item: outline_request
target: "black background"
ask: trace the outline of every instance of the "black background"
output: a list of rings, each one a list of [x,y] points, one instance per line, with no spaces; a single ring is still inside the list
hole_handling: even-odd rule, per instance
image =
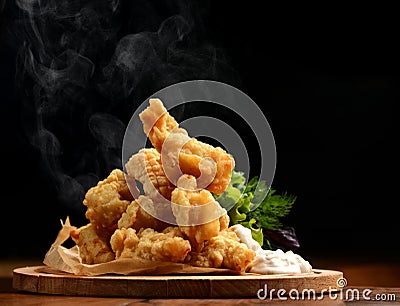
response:
[[[278,8],[249,3],[211,1],[193,2],[189,6],[179,2],[134,1],[119,4],[124,8],[119,14],[121,24],[116,40],[127,34],[145,31],[156,31],[164,18],[179,13],[193,26],[186,39],[184,49],[196,54],[197,50],[215,50],[217,72],[201,71],[202,62],[189,61],[181,64],[196,67],[187,73],[178,73],[171,76],[142,74],[134,93],[127,97],[114,100],[108,96],[95,105],[96,96],[89,89],[85,103],[78,109],[88,115],[99,111],[112,114],[126,124],[138,104],[157,90],[176,81],[205,78],[219,80],[237,87],[247,94],[261,107],[271,126],[277,146],[277,166],[273,187],[297,195],[297,201],[285,224],[295,226],[301,245],[300,252],[308,258],[346,256],[376,260],[396,259],[398,243],[397,147],[398,138],[395,106],[399,101],[400,88],[399,29],[393,7],[289,7]],[[69,192],[58,187],[42,156],[29,137],[35,107],[31,80],[18,78],[16,59],[25,38],[21,19],[24,14],[11,2],[1,5],[0,83],[2,148],[1,229],[1,258],[43,257],[59,229],[59,221],[69,215],[75,225],[85,224],[83,207],[70,206],[61,194]],[[55,130],[63,147],[62,155],[64,170],[71,175],[89,175],[85,187],[105,176],[112,165],[102,166],[101,149],[86,132],[87,122],[76,121],[76,147],[72,138],[64,135],[60,127],[75,124],[68,114],[59,111],[53,116]],[[86,165],[77,170],[72,165],[82,149],[82,143],[96,146],[87,159],[97,160],[96,166]],[[110,43],[110,51],[97,49],[98,53],[112,54],[114,46]]]

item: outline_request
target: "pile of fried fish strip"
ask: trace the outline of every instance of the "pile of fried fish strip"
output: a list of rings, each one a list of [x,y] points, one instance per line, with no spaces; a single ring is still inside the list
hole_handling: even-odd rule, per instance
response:
[[[223,268],[242,272],[246,271],[255,256],[255,252],[242,243],[233,229],[229,229],[229,217],[213,196],[221,193],[229,186],[231,174],[235,164],[233,157],[220,147],[214,147],[189,136],[186,130],[180,127],[176,121],[169,113],[159,99],[149,99],[149,106],[139,115],[145,133],[152,144],[153,148],[144,148],[133,154],[125,166],[127,174],[118,169],[113,170],[106,178],[87,191],[83,204],[87,207],[86,217],[90,222],[86,225],[71,231],[71,237],[79,248],[79,254],[83,264],[97,264],[125,258],[178,263],[183,263],[198,267]],[[141,183],[143,191],[134,188],[135,182]]]

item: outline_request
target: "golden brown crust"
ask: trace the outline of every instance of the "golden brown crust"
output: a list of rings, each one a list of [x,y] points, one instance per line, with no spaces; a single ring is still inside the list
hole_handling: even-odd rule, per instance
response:
[[[162,165],[160,153],[154,149],[141,149],[138,153],[132,156],[127,163],[126,167],[128,175],[142,183],[145,194],[154,199],[160,198],[161,196],[168,200],[170,199],[172,190],[175,188],[173,184],[171,184],[164,172]]]
[[[92,224],[89,224],[71,232],[71,236],[76,243],[79,248],[79,253],[83,263],[88,264],[95,264],[108,262],[114,260],[115,256],[109,245],[108,241],[105,240],[98,236]]]
[[[101,181],[95,186],[89,189],[85,196],[83,203],[87,207],[86,216],[90,221],[98,235],[108,240],[109,238],[117,227],[117,223],[131,201],[122,199],[121,191],[125,188],[126,184],[124,184],[122,171],[118,170],[113,170],[105,180]]]
[[[118,229],[127,228],[134,228],[135,230],[139,230],[142,228],[152,228],[157,231],[161,231],[168,227],[168,224],[154,217],[147,212],[143,207],[148,207],[153,204],[151,199],[145,196],[140,196],[137,201],[132,201],[129,205],[126,210],[122,215],[118,222]]]
[[[126,181],[125,174],[122,170],[118,169],[113,169],[110,173],[107,178],[97,184],[100,185],[107,184],[115,181],[118,185],[118,191],[122,200],[126,200],[130,201],[134,200],[134,198],[131,193],[129,189],[128,185]]]
[[[151,142],[158,152],[161,152],[162,146],[166,138],[171,131],[178,126],[178,124],[173,117],[169,115],[169,114],[162,103],[159,99],[149,99],[149,107],[144,110],[139,116],[143,124],[143,128],[145,133],[149,138]]]
[[[140,118],[143,124],[143,128],[145,133],[149,138],[155,149],[161,153],[165,142],[174,149],[178,150],[179,157],[175,157],[179,160],[179,166],[182,173],[192,175],[198,178],[201,174],[201,170],[200,163],[203,158],[210,158],[216,163],[215,175],[205,188],[210,191],[216,194],[221,194],[228,186],[230,181],[231,173],[235,165],[233,157],[220,147],[214,147],[210,145],[189,137],[187,133],[184,129],[180,128],[178,124],[175,120],[167,111],[159,99],[150,99],[150,105],[140,114]],[[168,155],[162,157],[168,159]],[[172,164],[177,163],[173,160]],[[171,151],[170,147],[167,151]]]
[[[160,100],[150,98],[150,106],[140,114],[144,130],[155,148],[142,149],[131,157],[126,165],[127,175],[118,169],[113,170],[107,178],[88,190],[82,203],[87,207],[86,216],[90,221],[88,225],[72,231],[70,235],[79,247],[82,261],[89,264],[106,262],[114,259],[125,258],[136,258],[154,261],[177,262],[185,262],[195,266],[231,269],[244,272],[256,254],[241,242],[234,231],[229,230],[229,219],[226,210],[222,208],[211,193],[220,194],[225,190],[230,182],[231,173],[234,166],[234,159],[225,150],[201,142],[194,138],[190,138],[185,130],[181,129],[173,117],[168,113]],[[138,180],[143,186],[144,195],[139,195],[139,190],[130,184],[131,180],[136,183]],[[177,226],[171,226],[162,220],[176,221]]]
[[[238,271],[245,271],[255,256],[255,252],[251,250],[243,243],[241,243],[235,232],[229,230],[225,230],[220,232],[218,236],[213,237],[209,240],[205,242],[203,247],[200,252],[191,252],[188,257],[190,265],[205,267],[222,268],[226,268]]]
[[[157,261],[183,262],[191,249],[189,241],[182,238],[182,234],[177,227],[167,227],[163,232],[158,232],[151,228],[143,229],[137,232],[133,228],[116,230],[110,240],[111,246],[116,255],[116,258],[140,258],[148,260]]]
[[[208,240],[212,237],[217,236],[221,229],[220,218],[221,214],[226,214],[226,211],[221,208],[209,191],[203,189],[198,191],[192,189],[196,189],[196,178],[186,175],[178,179],[178,186],[172,193],[171,200],[175,205],[171,208],[176,218],[176,222],[181,230],[189,240],[192,246],[196,249],[206,240]],[[223,223],[223,228],[225,225],[225,219],[222,219]]]

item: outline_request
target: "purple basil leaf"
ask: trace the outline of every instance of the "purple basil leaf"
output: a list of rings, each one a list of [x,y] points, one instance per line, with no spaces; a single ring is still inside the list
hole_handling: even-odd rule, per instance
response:
[[[296,235],[295,230],[293,227],[284,227],[284,228],[276,230],[271,230],[263,229],[263,232],[265,237],[270,243],[272,248],[275,249],[281,249],[286,252],[286,251],[290,250],[294,251],[298,249],[300,246],[298,239]]]

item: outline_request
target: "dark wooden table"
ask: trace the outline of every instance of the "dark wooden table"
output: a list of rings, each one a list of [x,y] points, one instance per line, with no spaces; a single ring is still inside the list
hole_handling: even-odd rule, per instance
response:
[[[288,299],[280,299],[276,297],[272,299],[261,300],[257,298],[237,299],[146,299],[120,298],[63,296],[33,294],[18,292],[6,292],[0,293],[0,305],[98,305],[180,305],[234,305],[253,304],[284,305],[288,304],[293,305],[400,305],[400,288],[361,288],[350,287],[343,290],[341,299],[341,292],[330,295],[317,296],[315,300],[307,297],[296,299],[284,297]],[[360,296],[358,299],[356,292],[360,292]],[[348,291],[346,300],[346,289]]]
[[[400,277],[398,273],[399,267],[392,263],[386,267],[386,264],[377,264],[365,263],[364,265],[347,263],[334,266],[323,266],[322,262],[318,267],[327,268],[341,269],[346,277],[348,281],[349,286],[345,287],[342,291],[331,294],[318,295],[309,298],[307,294],[297,299],[292,299],[287,296],[282,299],[275,297],[271,300],[268,296],[265,300],[258,299],[255,293],[254,298],[238,299],[143,299],[120,297],[96,297],[49,295],[38,294],[25,292],[19,292],[12,288],[12,270],[17,267],[28,265],[39,265],[42,263],[38,260],[29,261],[0,261],[0,305],[170,305],[244,305],[242,304],[294,305],[400,305]],[[376,280],[380,281],[381,286],[376,283]],[[385,279],[388,281],[381,281]]]

